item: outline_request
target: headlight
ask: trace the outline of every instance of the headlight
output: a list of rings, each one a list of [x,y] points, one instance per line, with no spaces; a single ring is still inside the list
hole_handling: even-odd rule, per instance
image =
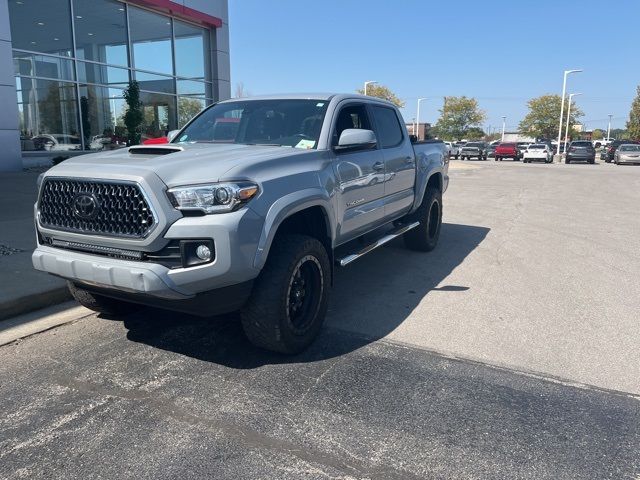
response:
[[[215,213],[223,213],[233,211],[246,203],[258,193],[258,185],[247,182],[240,182],[238,183],[224,183],[205,185],[196,185],[172,188],[167,191],[170,200],[174,207],[180,210],[192,210],[201,211],[208,214]]]

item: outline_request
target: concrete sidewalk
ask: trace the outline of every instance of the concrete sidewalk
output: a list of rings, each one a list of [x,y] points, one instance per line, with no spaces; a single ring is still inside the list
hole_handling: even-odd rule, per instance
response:
[[[37,195],[36,186],[37,176],[45,169],[19,172],[0,173],[0,320],[62,302],[70,297],[63,280],[33,269],[30,256],[36,244],[33,215],[33,207]]]

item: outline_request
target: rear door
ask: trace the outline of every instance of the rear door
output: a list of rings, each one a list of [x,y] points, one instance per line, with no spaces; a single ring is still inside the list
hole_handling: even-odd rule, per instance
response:
[[[372,229],[376,224],[382,220],[384,213],[384,161],[381,150],[377,146],[372,149],[348,151],[335,151],[334,166],[338,190],[337,213],[340,224],[338,228],[337,244],[344,243]],[[343,130],[353,128],[373,130],[372,124],[367,107],[364,103],[346,102],[339,107],[332,126],[332,145],[336,146]]]
[[[410,208],[413,203],[415,179],[415,158],[413,149],[402,125],[396,109],[382,105],[372,104],[370,108],[373,114],[376,128],[376,135],[385,163],[385,192],[385,217],[389,218],[398,216]]]

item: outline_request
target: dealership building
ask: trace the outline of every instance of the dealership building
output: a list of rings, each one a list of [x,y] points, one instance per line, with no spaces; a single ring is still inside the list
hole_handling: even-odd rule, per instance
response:
[[[0,146],[0,171],[20,170],[25,166],[36,165],[55,157],[122,148],[126,141],[124,114],[127,107],[122,93],[132,79],[138,81],[143,112],[142,139],[163,136],[169,130],[179,128],[207,104],[230,97],[230,80],[227,0],[0,0]]]

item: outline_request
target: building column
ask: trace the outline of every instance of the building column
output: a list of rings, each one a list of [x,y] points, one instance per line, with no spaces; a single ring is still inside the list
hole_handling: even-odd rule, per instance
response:
[[[18,116],[17,97],[12,54],[11,33],[10,29],[8,0],[0,0],[0,147],[0,171],[18,171],[22,169],[22,164]]]

